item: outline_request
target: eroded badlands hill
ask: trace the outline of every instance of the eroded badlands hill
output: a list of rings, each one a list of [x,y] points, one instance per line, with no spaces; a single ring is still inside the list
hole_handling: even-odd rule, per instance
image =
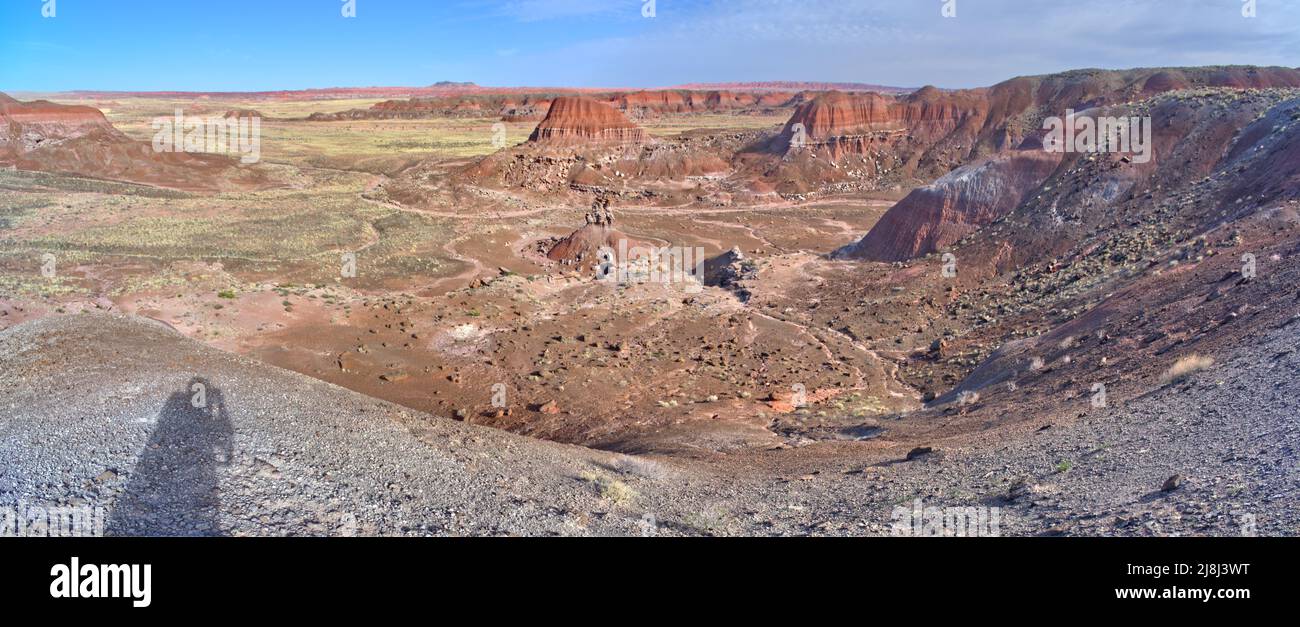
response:
[[[546,116],[535,129],[529,141],[549,144],[622,143],[643,143],[648,137],[644,130],[631,122],[621,113],[608,105],[586,97],[561,97],[552,103]]]
[[[895,185],[911,186],[928,183],[962,165],[1014,150],[1041,148],[1042,119],[1049,116],[1064,116],[1068,108],[1081,112],[1101,106],[1135,102],[1165,92],[1189,88],[1256,89],[1300,87],[1300,71],[1289,68],[1233,67],[1160,69],[1156,68],[1120,71],[1082,70],[1050,75],[1015,78],[987,88],[943,92],[930,86],[903,96],[833,93],[822,95],[799,107],[779,135],[757,150],[741,155],[752,171],[772,181],[783,193],[807,193],[830,187],[837,189],[879,189]]]
[[[156,151],[150,143],[132,140],[113,126],[98,109],[92,107],[61,105],[45,101],[21,102],[6,96],[0,102],[0,164],[28,170],[139,183],[184,190],[207,191],[263,188],[271,184],[266,173],[256,168],[241,165],[238,159],[223,155]]]

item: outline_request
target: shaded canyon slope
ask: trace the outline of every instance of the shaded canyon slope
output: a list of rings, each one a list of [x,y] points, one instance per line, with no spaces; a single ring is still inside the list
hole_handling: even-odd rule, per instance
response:
[[[754,171],[771,180],[783,193],[808,193],[831,185],[841,189],[876,189],[930,182],[962,165],[1012,150],[1038,147],[1044,117],[1065,115],[1067,108],[1079,111],[1110,105],[1135,102],[1164,92],[1195,88],[1258,89],[1300,87],[1300,71],[1288,68],[1233,67],[1168,69],[1080,70],[1050,75],[1015,78],[987,88],[943,92],[930,86],[904,96],[832,93],[821,95],[799,107],[777,137],[742,156]]]

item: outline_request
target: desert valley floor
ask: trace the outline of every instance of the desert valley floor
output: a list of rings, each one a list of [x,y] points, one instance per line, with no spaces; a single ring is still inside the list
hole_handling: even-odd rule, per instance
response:
[[[113,534],[335,535],[339,534],[890,535],[899,507],[998,507],[1004,535],[1292,535],[1300,533],[1300,423],[1300,70],[1232,67],[1079,72],[1013,79],[984,89],[598,92],[542,94],[441,92],[403,99],[283,94],[67,94],[0,101],[0,501],[103,505]],[[1155,120],[1154,159],[1099,152],[1054,155],[1041,149],[1042,118],[1068,108]],[[261,162],[154,152],[152,120],[184,115],[261,120]],[[704,283],[596,280],[600,248],[624,241],[704,250]],[[190,403],[196,381],[207,399],[201,408]]]

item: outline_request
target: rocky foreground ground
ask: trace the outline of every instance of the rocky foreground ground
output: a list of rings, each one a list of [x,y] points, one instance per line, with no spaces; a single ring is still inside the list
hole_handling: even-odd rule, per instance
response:
[[[1300,532],[1295,505],[1300,470],[1296,464],[1300,324],[1293,319],[1183,381],[1063,426],[987,433],[920,452],[866,442],[828,442],[695,460],[635,457],[542,441],[425,415],[303,376],[203,346],[149,320],[93,314],[44,318],[2,332],[0,343],[0,505],[88,505],[107,509],[109,535],[571,535],[894,534],[895,524],[921,500],[921,507],[979,507],[998,521],[998,534],[1175,535],[1291,535]]]

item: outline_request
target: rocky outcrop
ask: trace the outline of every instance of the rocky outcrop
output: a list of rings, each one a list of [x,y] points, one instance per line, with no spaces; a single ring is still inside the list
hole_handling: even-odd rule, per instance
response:
[[[649,245],[631,239],[623,233],[614,228],[614,216],[609,207],[610,201],[604,197],[598,197],[593,203],[592,207],[586,216],[586,224],[558,242],[547,253],[547,258],[565,265],[579,265],[585,262],[598,262],[601,249],[606,248],[613,251],[628,250]]]
[[[720,255],[706,260],[704,264],[704,281],[706,285],[724,288],[733,291],[742,302],[749,300],[751,293],[745,282],[757,279],[757,266],[752,260],[748,260],[738,247],[734,247],[728,251]]]
[[[644,130],[630,121],[621,113],[608,105],[586,97],[561,97],[553,102],[547,115],[530,136],[529,141],[534,143],[563,144],[610,143],[621,144],[645,143],[649,138]]]

